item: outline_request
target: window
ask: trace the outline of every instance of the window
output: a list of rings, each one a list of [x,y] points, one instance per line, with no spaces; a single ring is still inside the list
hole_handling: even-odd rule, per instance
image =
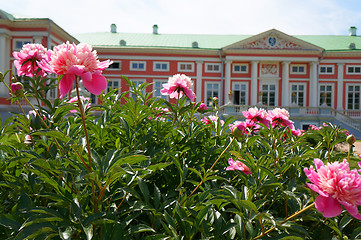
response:
[[[246,83],[235,83],[233,86],[233,95],[234,93],[233,99],[233,103],[236,105],[248,105],[248,84]]]
[[[108,69],[113,70],[120,70],[121,68],[121,62],[113,62],[108,68]]]
[[[305,106],[305,85],[303,84],[292,84],[291,87],[291,104],[294,105],[301,106],[301,107]]]
[[[334,66],[330,65],[323,65],[321,66],[320,66],[319,70],[320,74],[334,74]]]
[[[261,85],[260,98],[260,100],[263,105],[270,106],[276,106],[276,84],[265,84],[265,83]]]
[[[110,80],[108,81],[107,92],[113,91],[111,90],[117,89],[116,94],[120,93],[119,92],[119,90],[120,86],[119,81],[115,80]]]
[[[325,85],[326,84],[320,84],[319,99],[319,100],[320,105],[325,105],[325,104],[330,107],[334,106],[333,105],[332,96],[333,90],[333,86],[329,84]]]
[[[137,71],[145,71],[146,69],[146,62],[135,61],[131,61],[130,64],[130,70]]]
[[[360,101],[361,89],[361,85],[348,85],[347,90],[347,109],[352,110],[360,110]]]
[[[153,70],[156,71],[169,71],[169,63],[167,62],[154,62],[153,65]]]
[[[306,66],[305,64],[299,65],[293,65],[295,64],[291,65],[291,73],[294,74],[305,74],[306,72]]]
[[[233,67],[233,72],[236,73],[248,73],[248,64],[234,64]]]
[[[131,80],[133,84],[134,83],[136,88],[139,88],[140,85],[146,82],[145,81],[144,79],[139,79],[137,80]],[[136,95],[134,93],[130,93],[130,97],[132,97],[135,101],[136,99]],[[145,89],[143,89],[142,94],[145,94]]]
[[[180,62],[179,64],[178,62],[178,71],[181,72],[193,72],[194,70],[194,63],[184,63]]]
[[[33,43],[33,40],[31,39],[15,39],[13,43],[14,43],[13,46],[14,51],[17,50],[15,51],[20,51],[22,49],[23,45],[31,43]]]
[[[212,106],[213,103],[211,99],[215,97],[220,98],[220,83],[216,82],[207,82],[206,85],[206,102],[208,106]]]
[[[163,84],[165,84],[169,81],[165,80],[154,80],[153,87],[153,96],[155,97],[162,98],[166,100],[168,100],[168,96],[166,95],[162,95],[160,91],[161,91],[162,88],[163,90]]]
[[[47,95],[47,97],[50,99],[56,99],[57,97],[57,85],[55,85],[57,81],[53,82],[49,79],[47,82],[48,87],[52,87],[48,90]],[[57,75],[53,73],[47,75],[48,78],[57,79]]]
[[[361,74],[361,66],[347,66],[347,74]]]
[[[216,64],[206,63],[205,66],[205,72],[220,72],[221,68],[221,64]]]

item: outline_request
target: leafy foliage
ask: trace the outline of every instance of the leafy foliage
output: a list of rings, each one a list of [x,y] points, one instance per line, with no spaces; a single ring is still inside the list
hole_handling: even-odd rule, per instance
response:
[[[15,114],[1,125],[0,150],[0,239],[258,239],[355,239],[361,236],[361,223],[349,216],[347,212],[333,219],[326,219],[313,208],[299,214],[289,221],[284,220],[313,202],[315,195],[306,185],[307,179],[302,169],[311,165],[315,157],[331,161],[339,161],[347,157],[347,153],[338,152],[334,144],[345,140],[339,136],[343,130],[333,125],[318,132],[310,132],[300,137],[294,136],[288,128],[262,128],[257,132],[234,140],[227,127],[234,119],[227,118],[223,127],[219,121],[205,126],[200,120],[203,116],[196,112],[199,104],[189,103],[183,97],[175,104],[142,93],[148,84],[143,84],[138,88],[128,80],[133,97],[128,97],[128,93],[117,94],[117,89],[100,95],[102,104],[86,110],[82,109],[75,113],[68,112],[75,107],[58,99],[53,102],[46,99],[46,92],[55,86],[53,80],[49,86],[42,79],[35,79],[27,89],[27,96],[35,97],[38,102],[36,115]],[[248,176],[240,171],[225,171],[230,157],[241,161],[250,168],[251,172]],[[23,142],[27,135],[31,136],[30,143]],[[86,135],[81,114],[85,115]],[[349,161],[358,161],[354,155]],[[316,144],[309,144],[311,138]],[[214,114],[218,114],[216,107]]]

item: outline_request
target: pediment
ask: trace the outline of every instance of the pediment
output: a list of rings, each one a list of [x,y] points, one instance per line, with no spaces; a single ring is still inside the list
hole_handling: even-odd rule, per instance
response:
[[[324,50],[322,48],[302,40],[292,36],[286,34],[275,29],[270,30],[262,33],[248,38],[230,45],[223,48],[223,50],[303,50],[320,51]]]

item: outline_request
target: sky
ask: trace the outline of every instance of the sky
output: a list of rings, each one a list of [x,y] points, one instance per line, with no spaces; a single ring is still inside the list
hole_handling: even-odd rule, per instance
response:
[[[290,35],[348,35],[349,26],[355,26],[359,29],[358,33],[361,33],[361,0],[56,0],[0,0],[0,9],[14,15],[20,16],[42,18],[49,18],[70,34],[93,32],[108,32],[112,23],[116,23],[118,32],[139,33],[151,33],[153,24],[157,24],[159,34],[199,34],[254,35],[274,28]]]

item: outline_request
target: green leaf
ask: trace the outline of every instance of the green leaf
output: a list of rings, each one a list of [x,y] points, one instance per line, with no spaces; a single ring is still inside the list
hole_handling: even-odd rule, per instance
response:
[[[244,207],[255,212],[256,214],[258,211],[256,205],[252,202],[248,200],[238,200],[239,204]]]
[[[351,222],[353,218],[349,215],[345,215],[341,220],[339,224],[339,226],[338,226],[341,231]]]
[[[17,222],[13,217],[12,215],[8,214],[3,214],[1,215],[0,216],[0,225],[2,225],[7,228],[16,230],[20,228],[21,227],[21,223]]]
[[[145,181],[139,177],[137,177],[138,184],[142,193],[143,196],[146,203],[149,203],[149,190],[147,185]]]
[[[354,229],[351,235],[351,238],[352,240],[358,238],[360,235],[361,237],[361,227],[357,227],[359,228]]]
[[[130,233],[134,233],[149,232],[154,232],[156,231],[152,228],[144,224],[138,224],[134,226],[131,226],[129,230],[130,230]]]
[[[93,225],[89,224],[91,225],[86,226],[82,225],[82,229],[83,228],[85,235],[86,233],[87,240],[91,240],[93,236]]]

